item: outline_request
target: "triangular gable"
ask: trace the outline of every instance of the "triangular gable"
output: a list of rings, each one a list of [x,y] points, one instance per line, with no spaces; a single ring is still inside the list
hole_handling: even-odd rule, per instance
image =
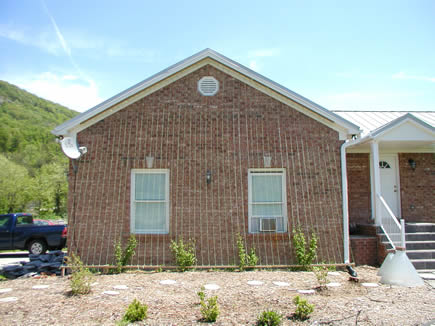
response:
[[[293,108],[317,120],[340,133],[340,138],[344,139],[351,135],[360,133],[359,127],[336,114],[275,82],[228,58],[210,49],[206,49],[156,74],[96,106],[66,122],[56,127],[52,133],[58,136],[73,135],[124,108],[142,98],[202,67],[208,64],[212,65],[217,68],[248,84],[289,105]]]
[[[407,113],[401,117],[394,120],[375,130],[371,132],[371,138],[380,140],[389,141],[435,141],[435,128],[421,120],[409,113]]]

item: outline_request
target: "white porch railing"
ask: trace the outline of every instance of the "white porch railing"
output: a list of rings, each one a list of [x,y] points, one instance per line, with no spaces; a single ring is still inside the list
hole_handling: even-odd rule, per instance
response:
[[[388,215],[380,213],[381,215],[381,228],[386,236],[390,244],[391,244],[394,250],[397,247],[401,247],[404,249],[406,248],[405,233],[405,228],[404,219],[401,219],[399,224],[398,220],[384,199],[381,195],[377,194],[377,196],[380,201],[385,209],[388,213]]]

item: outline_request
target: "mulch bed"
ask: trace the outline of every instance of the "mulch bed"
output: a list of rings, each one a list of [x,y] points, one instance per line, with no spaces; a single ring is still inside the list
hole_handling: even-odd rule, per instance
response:
[[[349,281],[349,275],[345,272],[328,276],[328,282],[340,283],[339,287],[330,287],[326,290],[318,290],[317,278],[310,272],[265,271],[243,272],[204,271],[179,273],[175,272],[132,272],[115,275],[96,275],[91,294],[80,296],[70,296],[69,277],[59,277],[23,278],[0,282],[0,289],[12,288],[10,292],[0,293],[0,300],[9,297],[17,298],[14,302],[0,302],[0,325],[113,325],[121,319],[127,307],[135,298],[148,305],[148,320],[136,324],[143,325],[202,325],[197,292],[206,284],[216,284],[220,288],[216,290],[205,290],[207,296],[217,295],[220,308],[220,315],[215,325],[254,325],[258,316],[263,310],[272,309],[285,316],[282,325],[420,325],[435,318],[435,290],[428,284],[422,287],[412,288],[384,285],[373,287],[363,287],[362,282],[378,283],[377,269],[370,267],[358,267],[359,282]],[[316,306],[309,320],[303,322],[290,320],[295,308],[292,300],[302,289],[316,289],[314,294],[302,296]],[[260,285],[250,285],[246,282],[254,280],[264,282]],[[164,280],[175,280],[175,284],[160,284]],[[287,282],[289,286],[278,286],[272,282]],[[114,289],[118,285],[126,285],[127,289]],[[39,285],[48,285],[48,288],[32,288]],[[115,291],[119,294],[106,294],[105,291]]]

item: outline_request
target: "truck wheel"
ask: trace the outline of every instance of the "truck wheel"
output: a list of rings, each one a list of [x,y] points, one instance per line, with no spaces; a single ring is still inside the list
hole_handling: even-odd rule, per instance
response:
[[[37,239],[29,242],[28,249],[29,253],[31,254],[38,255],[43,254],[46,252],[47,248],[45,241]]]

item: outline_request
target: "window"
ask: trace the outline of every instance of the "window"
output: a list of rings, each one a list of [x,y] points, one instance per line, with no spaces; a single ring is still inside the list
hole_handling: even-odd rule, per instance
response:
[[[33,219],[31,215],[21,215],[23,216],[18,216],[16,220],[16,227],[24,226],[33,224]]]
[[[169,232],[169,170],[153,169],[133,169],[131,175],[131,232],[142,234],[161,234]]]
[[[287,232],[287,217],[286,196],[285,169],[250,169],[248,172],[248,198],[249,206],[248,210],[249,218],[249,233],[270,232]]]
[[[382,169],[390,169],[391,167],[388,162],[384,161],[380,161],[379,163],[379,167]]]

